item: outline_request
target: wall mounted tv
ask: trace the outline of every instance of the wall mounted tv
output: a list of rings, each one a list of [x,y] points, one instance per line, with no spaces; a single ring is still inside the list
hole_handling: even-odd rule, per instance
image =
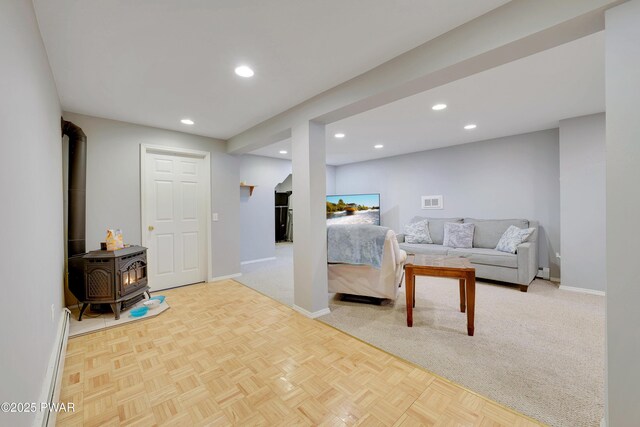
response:
[[[333,195],[327,196],[326,203],[326,207],[327,225],[340,224],[367,224],[380,225],[380,194],[352,194],[350,195]]]

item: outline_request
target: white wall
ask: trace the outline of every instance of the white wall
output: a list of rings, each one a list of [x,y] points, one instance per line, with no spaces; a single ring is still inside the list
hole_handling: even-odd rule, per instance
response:
[[[637,225],[640,218],[640,127],[638,123],[638,112],[640,108],[640,0],[632,0],[606,12],[606,138],[607,162],[606,166],[607,282],[607,351],[608,425],[612,427],[637,426],[640,419],[640,310],[638,306],[640,299],[640,276],[638,243],[640,239],[640,229]]]
[[[400,232],[413,216],[450,217],[454,216],[482,218],[524,218],[539,221],[541,228],[539,238],[540,266],[550,267],[552,276],[559,277],[559,266],[555,256],[560,247],[558,129],[542,131],[364,162],[336,167],[336,194],[365,193],[381,193],[381,224]],[[444,210],[421,210],[421,195],[443,195]]]
[[[0,303],[2,348],[0,352],[0,402],[40,402],[49,358],[54,350],[63,301],[64,249],[62,179],[61,111],[56,89],[30,0],[2,0],[0,4],[0,106],[0,218],[2,241],[0,248],[0,262],[2,298]],[[35,414],[9,414],[1,413],[0,424],[17,427],[31,425]]]
[[[335,194],[336,190],[336,176],[337,166],[327,165],[326,168],[326,191],[327,195],[331,195]]]
[[[141,244],[140,183],[140,144],[148,144],[207,151],[211,153],[211,195],[212,213],[219,213],[219,222],[210,221],[212,240],[212,271],[209,276],[218,277],[239,273],[239,243],[237,237],[239,230],[239,177],[236,157],[226,154],[224,141],[189,134],[64,112],[64,118],[81,127],[87,136],[87,250],[99,249],[99,242],[104,241],[107,228],[122,228],[125,243]]]
[[[274,192],[277,185],[285,181],[292,172],[292,164],[290,160],[251,155],[238,155],[238,165],[240,180],[248,183],[257,185],[252,196],[248,195],[248,190],[242,190],[240,198],[240,259],[242,262],[275,257],[275,215]],[[333,194],[335,187],[336,166],[326,165],[326,182],[327,194]],[[282,191],[292,190],[292,178],[287,183],[288,187]]]
[[[289,160],[250,155],[239,156],[239,172],[240,180],[245,181],[249,184],[257,185],[251,197],[247,189],[243,189],[240,196],[240,261],[247,261],[275,257],[275,188],[279,183],[283,182],[292,171],[291,164]]]
[[[293,183],[292,174],[289,174],[285,180],[278,184],[275,188],[276,192],[284,192],[293,191]]]
[[[575,287],[599,291],[606,291],[606,191],[605,187],[606,177],[606,153],[605,146],[606,136],[605,113],[597,114],[560,121],[560,170],[561,256],[562,286]]]

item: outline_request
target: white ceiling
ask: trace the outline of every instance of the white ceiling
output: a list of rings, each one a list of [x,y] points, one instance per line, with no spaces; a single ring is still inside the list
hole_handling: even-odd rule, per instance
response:
[[[557,127],[562,119],[605,111],[604,52],[604,31],[569,43],[395,102],[331,124],[327,126],[327,164],[337,165],[397,155]],[[251,154],[290,159],[291,141],[287,140],[255,151]],[[432,105],[443,102],[449,106],[445,111],[432,111]],[[474,122],[478,127],[471,131],[464,130],[462,126]],[[342,139],[332,138],[336,132],[344,132],[347,136]],[[385,148],[377,150],[372,147],[376,144],[383,144]],[[288,150],[288,155],[278,154],[281,149]]]
[[[508,2],[499,0],[268,0],[34,0],[39,23],[64,110],[74,112],[226,139],[321,92],[358,75],[453,28]],[[249,64],[257,73],[253,79],[241,79],[232,72],[238,64]],[[180,124],[179,119],[190,117],[197,123],[191,127]]]

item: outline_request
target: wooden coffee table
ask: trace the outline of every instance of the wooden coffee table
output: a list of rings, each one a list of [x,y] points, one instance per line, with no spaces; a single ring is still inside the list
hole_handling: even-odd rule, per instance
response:
[[[415,276],[429,276],[453,278],[459,279],[460,301],[460,311],[464,313],[466,307],[467,317],[467,328],[469,337],[474,335],[475,286],[475,269],[467,258],[417,254],[408,256],[405,266],[406,301],[407,307],[407,326],[412,328],[413,320],[413,309],[415,306]]]

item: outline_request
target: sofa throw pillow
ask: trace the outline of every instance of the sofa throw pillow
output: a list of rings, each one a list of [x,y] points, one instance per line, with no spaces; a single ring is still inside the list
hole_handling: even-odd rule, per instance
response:
[[[428,225],[428,220],[420,220],[422,221],[415,222],[405,226],[405,242],[407,243],[428,244],[432,244],[433,242],[429,232]]]
[[[530,228],[522,229],[515,226],[511,225],[503,234],[494,250],[515,254],[517,250],[517,246],[522,243],[526,241],[529,236],[535,231],[535,228]]]
[[[475,225],[471,223],[448,223],[450,222],[444,224],[444,236],[443,245],[448,247],[457,248],[472,248],[473,237]]]

